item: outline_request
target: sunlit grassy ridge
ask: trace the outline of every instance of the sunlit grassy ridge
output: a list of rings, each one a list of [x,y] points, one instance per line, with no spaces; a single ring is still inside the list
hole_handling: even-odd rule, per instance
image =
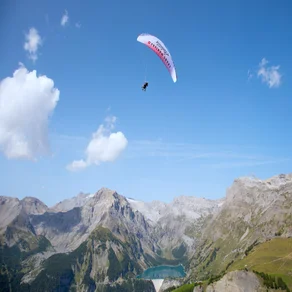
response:
[[[244,258],[231,261],[221,273],[214,274],[210,278],[210,274],[206,274],[203,283],[204,290],[211,283],[219,280],[226,274],[231,271],[242,270],[246,268],[250,271],[254,271],[260,278],[262,283],[271,289],[276,282],[279,288],[282,280],[292,292],[292,238],[275,238],[271,240],[263,243],[259,243],[256,241],[246,249]],[[188,284],[180,287],[175,290],[170,291],[193,291],[188,289],[194,284]],[[206,265],[206,262],[209,262],[211,258],[211,253],[205,258],[198,257],[203,260],[201,264]],[[212,270],[216,270],[218,263],[211,261],[208,267]],[[207,247],[210,245],[206,241],[205,246]],[[226,248],[226,246],[222,245],[222,249]],[[180,289],[187,289],[185,290],[178,290]]]
[[[171,291],[173,292],[192,292],[194,288],[195,285],[193,284],[186,284],[174,290]]]
[[[262,244],[256,246],[250,251],[246,257],[230,265],[227,271],[230,271],[242,269],[246,266],[250,271],[255,270],[253,271],[261,272],[278,277],[282,278],[288,286],[291,291],[292,287],[292,238],[275,238],[271,240]]]

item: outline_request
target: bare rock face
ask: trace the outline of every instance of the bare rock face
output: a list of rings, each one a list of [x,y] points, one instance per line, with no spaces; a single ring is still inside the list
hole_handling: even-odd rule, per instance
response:
[[[7,226],[20,214],[22,207],[20,201],[18,200],[20,199],[1,196],[0,199],[0,231],[1,233],[5,232]]]
[[[292,174],[288,175],[281,175],[273,177],[267,180],[261,180],[253,178],[242,178],[235,180],[232,186],[227,190],[226,201],[220,212],[216,214],[210,224],[212,231],[206,230],[214,240],[228,236],[230,231],[235,230],[239,231],[241,240],[247,237],[252,232],[254,238],[259,238],[268,239],[272,237],[280,231],[283,236],[292,236]]]
[[[30,221],[29,214],[42,214],[49,208],[39,200],[35,198],[31,197],[27,197],[22,200],[15,198],[5,197],[1,196],[0,199],[0,240],[2,245],[6,245],[10,247],[17,245],[19,249],[23,251],[28,250],[36,246],[38,241],[37,236],[33,227]],[[25,244],[23,243],[25,240]]]
[[[33,215],[37,215],[45,213],[49,209],[47,205],[46,205],[38,199],[33,197],[26,197],[20,201],[23,209],[28,215],[33,214]]]
[[[211,292],[267,292],[273,292],[280,291],[274,289],[268,288],[263,285],[261,280],[252,272],[244,271],[233,271],[226,274],[223,278],[218,281],[207,286],[206,290],[204,290],[203,286],[199,285],[194,287],[193,292],[204,292],[202,291]]]
[[[21,213],[29,215],[32,214],[42,214],[48,210],[48,208],[46,205],[36,198],[30,197],[26,197],[22,200],[15,198],[0,196],[0,233],[6,232],[5,231],[7,227],[7,226],[13,222],[17,216],[19,216]]]
[[[182,285],[182,281],[180,278],[179,280],[175,279],[165,279],[162,284],[161,289],[160,287],[160,291],[164,291],[170,288],[177,287],[181,286]]]
[[[195,286],[193,290],[193,292],[204,292],[204,290],[202,286]]]
[[[267,291],[267,288],[263,287],[257,276],[253,273],[252,272],[240,271],[235,271],[227,274],[220,280],[217,282],[208,286],[206,290],[206,292],[248,292],[252,291],[257,292],[263,292]],[[201,290],[199,290],[195,286],[194,292],[197,292]]]

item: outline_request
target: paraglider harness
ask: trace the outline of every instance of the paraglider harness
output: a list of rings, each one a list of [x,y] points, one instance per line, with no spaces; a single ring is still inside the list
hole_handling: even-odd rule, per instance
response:
[[[146,91],[146,89],[148,86],[148,82],[145,82],[142,87],[142,90],[145,91]]]

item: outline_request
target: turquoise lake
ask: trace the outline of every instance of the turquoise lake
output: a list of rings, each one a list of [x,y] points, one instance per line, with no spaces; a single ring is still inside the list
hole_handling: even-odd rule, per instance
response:
[[[157,279],[163,279],[168,277],[181,278],[185,277],[186,274],[182,265],[177,265],[179,266],[158,266],[149,268],[142,273],[142,274],[137,276],[137,278],[148,279],[152,279],[150,280]]]

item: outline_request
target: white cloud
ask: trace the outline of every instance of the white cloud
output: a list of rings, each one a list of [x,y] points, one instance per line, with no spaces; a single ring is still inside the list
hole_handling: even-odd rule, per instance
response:
[[[110,116],[105,119],[105,124],[100,125],[97,131],[92,134],[92,138],[87,147],[85,151],[86,159],[76,160],[67,166],[67,169],[71,171],[76,171],[81,170],[93,164],[98,165],[102,162],[112,162],[116,160],[125,149],[127,146],[128,142],[126,138],[122,132],[118,132],[114,133],[110,132],[114,129],[114,127],[116,120],[116,116]]]
[[[30,28],[29,32],[25,34],[25,38],[24,49],[26,52],[27,50],[29,54],[28,57],[34,62],[38,59],[38,55],[37,54],[39,46],[42,45],[42,40],[38,32],[34,27]]]
[[[70,163],[67,167],[68,170],[72,171],[76,171],[81,170],[87,167],[89,164],[82,159],[80,160],[74,160],[71,164]]]
[[[267,65],[269,62],[264,58],[260,61],[259,68],[257,72],[257,76],[261,78],[263,83],[266,83],[269,87],[270,88],[275,88],[280,86],[281,82],[281,75],[279,72],[280,66],[272,66],[268,67]]]
[[[49,152],[48,131],[48,123],[49,117],[53,112],[59,99],[59,90],[54,87],[54,81],[46,76],[38,76],[35,70],[30,72],[20,63],[20,67],[14,72],[12,77],[7,77],[0,82],[0,150],[8,158],[23,158],[33,160],[40,154],[46,154]]]
[[[68,11],[66,9],[61,19],[61,25],[64,26],[68,23],[69,19]]]
[[[81,25],[78,21],[75,25],[76,28],[81,28]]]
[[[248,69],[248,74],[247,72],[248,77],[248,81],[253,78],[253,74],[250,69],[249,71]]]

